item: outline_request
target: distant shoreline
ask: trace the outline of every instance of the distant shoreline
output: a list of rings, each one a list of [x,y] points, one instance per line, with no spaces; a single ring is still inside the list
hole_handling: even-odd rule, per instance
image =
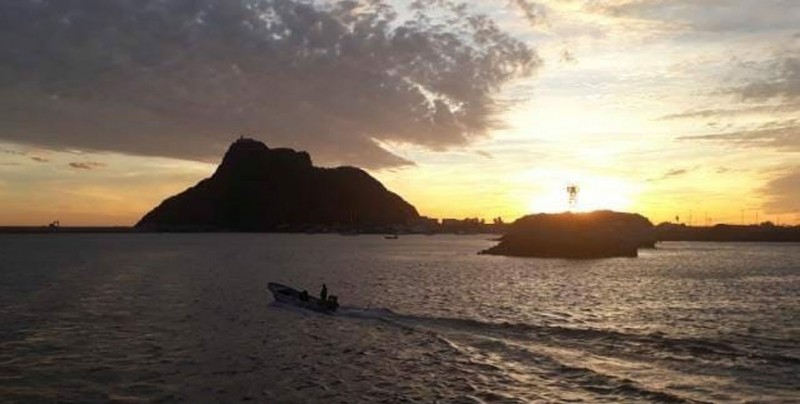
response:
[[[54,228],[46,226],[0,226],[0,234],[48,234],[71,233],[152,233],[152,231],[148,231],[129,226],[81,226],[59,227]]]
[[[427,235],[444,234],[467,235],[492,234],[498,235],[503,233],[488,231],[474,231],[470,232],[450,231],[424,232],[394,231],[383,231],[372,229],[342,229],[326,231],[287,230],[283,231],[249,231],[201,228],[178,228],[166,230],[128,226],[65,226],[59,227],[37,226],[0,226],[0,234],[68,234],[91,233],[105,234],[122,233],[141,233],[145,234],[160,233],[238,233],[285,234],[337,234],[345,236],[370,235],[385,235],[389,234],[406,235]]]
[[[38,226],[0,226],[0,234],[130,234],[134,233],[145,234],[174,233],[249,233],[272,234],[337,234],[345,236],[398,234],[403,235],[437,235],[441,234],[460,235],[502,235],[502,232],[492,231],[475,231],[469,232],[449,231],[421,232],[389,232],[370,229],[340,231],[251,231],[253,232],[209,229],[192,229],[188,228],[165,230],[152,229],[129,226],[66,226],[60,227]],[[769,242],[792,243],[800,242],[800,226],[776,226],[753,237],[752,231],[762,226],[731,226],[726,229],[724,236],[720,237],[720,227],[699,227],[681,226],[680,231],[675,229],[656,231],[656,238],[657,242],[668,241],[687,241],[731,243],[736,242]]]

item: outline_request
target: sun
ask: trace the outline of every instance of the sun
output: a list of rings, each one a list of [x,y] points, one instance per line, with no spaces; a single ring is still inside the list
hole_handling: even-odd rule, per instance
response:
[[[530,193],[527,206],[530,213],[553,213],[569,211],[584,212],[599,210],[629,211],[634,205],[635,188],[626,181],[616,178],[598,176],[586,174],[560,172],[543,175],[536,175],[540,183],[544,182],[539,188],[539,192]],[[568,187],[572,185],[576,185],[578,189],[574,206],[570,206]]]

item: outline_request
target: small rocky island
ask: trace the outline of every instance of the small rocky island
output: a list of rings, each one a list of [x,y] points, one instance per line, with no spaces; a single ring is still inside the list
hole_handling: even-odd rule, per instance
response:
[[[482,252],[484,254],[530,257],[542,257],[584,259],[615,257],[637,257],[639,248],[654,248],[656,241],[652,223],[646,218],[638,214],[624,213],[609,211],[597,211],[588,213],[536,214],[523,217],[511,224],[507,232],[501,239],[498,245]]]
[[[253,139],[241,138],[230,146],[221,163],[213,175],[181,193],[167,199],[143,217],[136,226],[140,229],[160,231],[333,231],[356,230],[406,224],[419,218],[417,209],[399,196],[387,190],[381,183],[364,171],[354,167],[322,168],[313,166],[309,153],[283,148],[270,149],[263,143]]]

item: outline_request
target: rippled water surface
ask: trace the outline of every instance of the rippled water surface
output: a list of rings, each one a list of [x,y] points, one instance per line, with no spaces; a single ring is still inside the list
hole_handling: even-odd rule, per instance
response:
[[[475,253],[493,244],[483,236],[403,236],[393,241],[377,236],[222,234],[124,234],[116,235],[0,235],[0,401],[21,402],[177,402],[569,402],[800,402],[800,244],[767,244],[666,243],[635,258],[582,261],[484,256]],[[322,315],[276,304],[265,290],[269,280],[305,287],[313,294],[324,281],[344,306],[336,316]]]

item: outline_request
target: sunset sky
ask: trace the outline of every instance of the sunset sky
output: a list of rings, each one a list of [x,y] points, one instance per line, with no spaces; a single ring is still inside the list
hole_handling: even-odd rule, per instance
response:
[[[363,167],[428,217],[502,217],[508,221],[528,213],[567,209],[566,185],[579,185],[578,210],[609,209],[640,212],[656,222],[676,219],[695,224],[767,220],[800,225],[800,1],[790,0],[494,0],[472,1],[466,9],[450,2],[380,1],[365,2],[128,0],[75,2],[16,0],[0,4],[0,225],[42,225],[58,219],[62,225],[131,225],[160,201],[211,175],[228,145],[242,134],[261,140],[271,146],[309,150],[317,166],[354,165]]]

